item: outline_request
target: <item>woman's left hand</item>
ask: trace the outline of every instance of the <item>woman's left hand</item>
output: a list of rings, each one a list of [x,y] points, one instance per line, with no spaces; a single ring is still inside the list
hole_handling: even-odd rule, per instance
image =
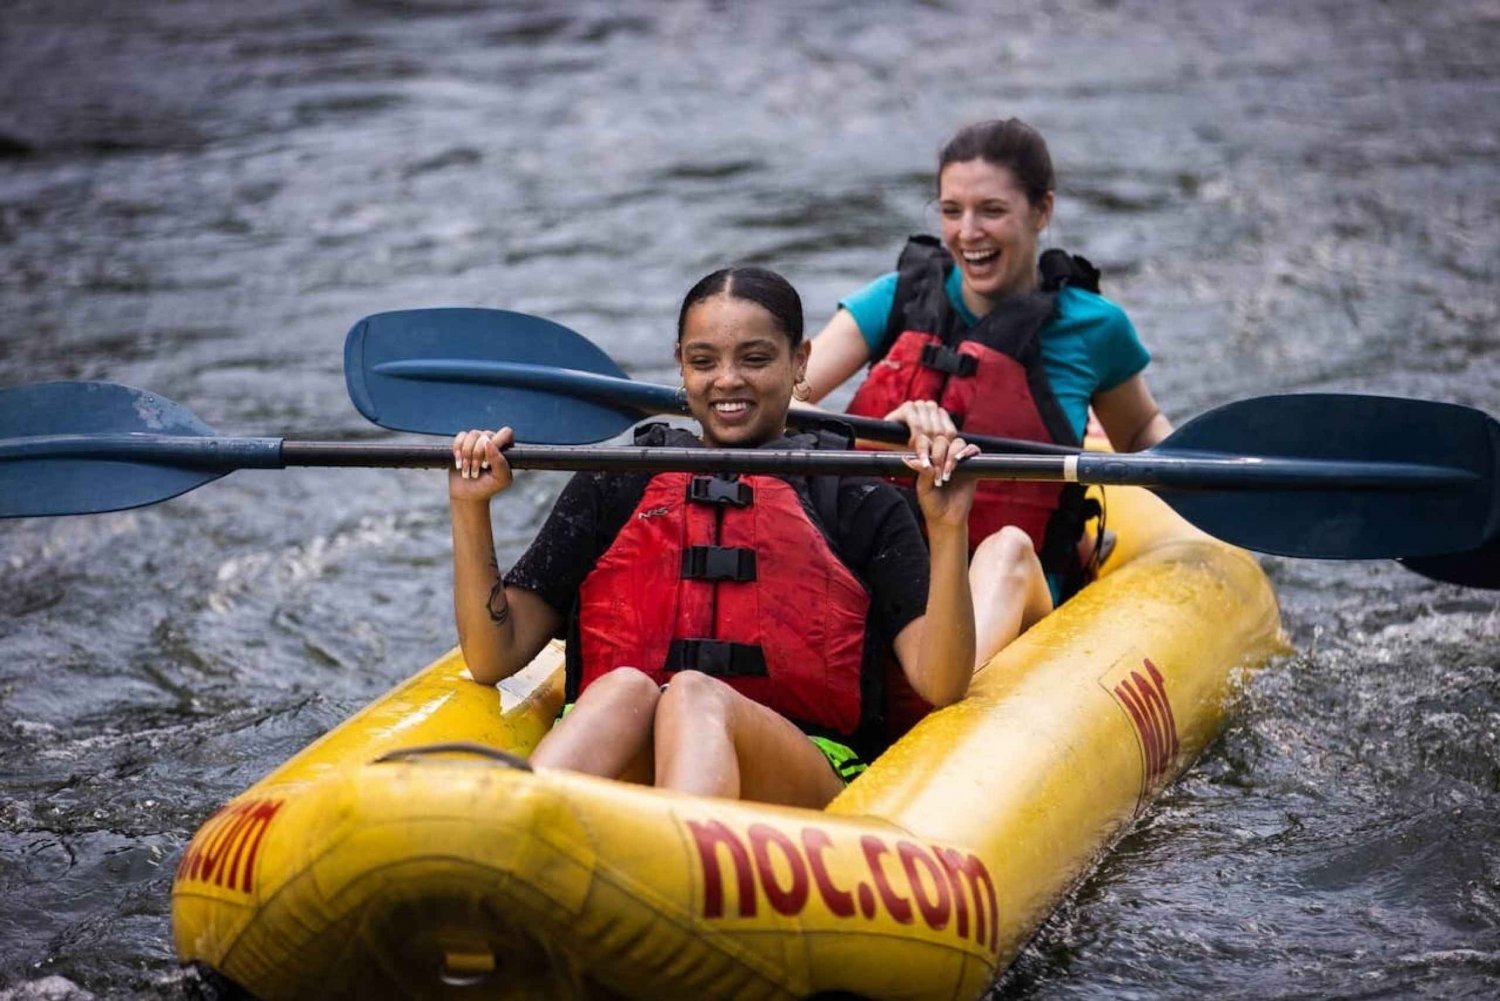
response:
[[[884,416],[883,420],[901,423],[906,426],[912,436],[923,434],[934,437],[941,435],[952,437],[958,435],[958,429],[950,414],[936,402],[931,400],[908,400]]]
[[[977,478],[965,476],[953,479],[953,474],[960,461],[979,453],[979,447],[965,442],[960,436],[913,434],[911,445],[914,455],[904,459],[907,466],[917,472],[917,497],[928,526],[956,526],[966,524],[977,484]]]

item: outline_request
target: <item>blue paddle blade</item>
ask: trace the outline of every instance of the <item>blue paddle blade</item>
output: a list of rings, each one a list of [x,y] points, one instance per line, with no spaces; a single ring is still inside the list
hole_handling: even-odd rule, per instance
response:
[[[198,469],[142,462],[73,457],[19,457],[0,459],[0,518],[36,515],[39,498],[48,515],[82,514],[126,509],[163,501],[221,477],[229,470]],[[149,392],[115,384],[95,382],[53,382],[0,389],[0,440],[62,435],[108,435],[142,433],[211,438],[216,432],[180,405]]]
[[[1463,470],[1474,476],[1468,485],[1402,491],[1336,488],[1233,491],[1157,488],[1160,496],[1183,516],[1216,537],[1264,552],[1295,557],[1384,558],[1396,553],[1419,558],[1470,551],[1500,536],[1500,424],[1481,411],[1452,404],[1395,398],[1341,394],[1300,394],[1240,401],[1212,410],[1188,422],[1148,454],[1199,458],[1212,453],[1336,462],[1347,461],[1410,463]]]
[[[608,355],[575,332],[537,316],[486,309],[444,308],[394,311],[370,315],[353,326],[345,343],[345,372],[349,395],[362,416],[388,429],[450,435],[466,429],[512,427],[519,441],[552,444],[596,442],[619,434],[645,416],[640,408],[621,402],[616,385],[629,380]],[[599,383],[598,392],[580,393],[577,387]],[[567,382],[569,392],[558,392],[558,382]]]

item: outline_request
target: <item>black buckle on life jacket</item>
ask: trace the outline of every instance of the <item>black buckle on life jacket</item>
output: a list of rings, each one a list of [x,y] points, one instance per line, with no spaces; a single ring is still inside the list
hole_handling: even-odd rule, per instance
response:
[[[703,504],[726,504],[740,508],[750,506],[753,498],[753,488],[749,483],[715,476],[695,476],[690,479],[687,490],[687,501]]]
[[[746,582],[756,580],[756,553],[754,549],[743,547],[693,546],[683,551],[681,566],[682,579]]]
[[[923,366],[950,375],[965,377],[972,376],[977,370],[978,359],[974,355],[962,353],[940,344],[928,343],[923,346],[919,360]]]
[[[746,676],[768,676],[768,670],[761,646],[706,639],[675,639],[670,644],[664,668],[667,672],[693,670],[717,677]]]

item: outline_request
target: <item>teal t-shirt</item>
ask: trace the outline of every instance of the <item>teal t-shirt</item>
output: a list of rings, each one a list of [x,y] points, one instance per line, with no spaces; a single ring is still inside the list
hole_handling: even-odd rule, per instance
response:
[[[1089,403],[1095,393],[1112,389],[1144,370],[1151,358],[1123,309],[1100,295],[1066,286],[1057,296],[1056,313],[1040,332],[1042,365],[1054,392],[1076,433],[1081,437],[1086,426]],[[873,355],[883,336],[896,295],[897,272],[888,272],[838,303],[851,314]],[[953,267],[945,285],[948,297],[964,324],[972,325],[978,321],[962,299],[962,272]]]

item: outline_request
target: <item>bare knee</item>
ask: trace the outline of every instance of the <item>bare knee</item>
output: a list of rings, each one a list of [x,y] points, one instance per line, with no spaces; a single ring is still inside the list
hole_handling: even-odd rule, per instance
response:
[[[651,738],[661,692],[648,675],[633,668],[621,668],[606,673],[589,684],[581,694],[573,711],[540,740],[530,759],[535,767],[563,769],[610,777],[620,777],[634,770],[649,777]]]
[[[661,694],[663,711],[722,714],[734,691],[725,683],[709,675],[696,671],[682,671],[674,674]]]
[[[977,548],[971,561],[971,575],[1002,577],[1026,576],[1034,570],[1039,571],[1040,567],[1032,540],[1025,531],[1014,525],[1007,525],[983,540]]]
[[[698,731],[707,726],[720,731],[728,732],[733,729],[733,705],[738,695],[729,685],[709,675],[695,671],[684,671],[673,674],[662,694],[656,718],[656,732],[658,740],[673,732]]]
[[[1045,573],[1028,533],[1014,526],[1006,526],[982,542],[971,562],[970,581],[976,604],[977,619],[983,627],[987,611],[1010,609],[1015,602],[1019,604],[1021,618],[1015,632],[1021,632],[1052,610],[1052,600]],[[1008,622],[1010,612],[1003,613]]]
[[[609,671],[590,684],[584,694],[593,696],[591,700],[607,700],[617,705],[651,709],[655,709],[661,696],[661,690],[653,679],[638,668],[625,666]]]

